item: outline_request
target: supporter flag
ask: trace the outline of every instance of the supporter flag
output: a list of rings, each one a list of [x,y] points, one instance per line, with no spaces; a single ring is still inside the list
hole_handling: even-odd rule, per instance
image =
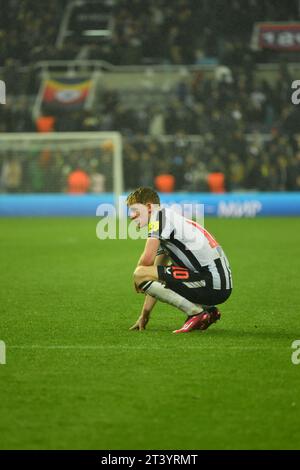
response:
[[[43,85],[42,100],[42,104],[48,108],[72,109],[77,108],[81,109],[85,106],[90,95],[93,83],[92,79],[73,78],[69,78],[49,79],[45,79]]]
[[[300,22],[291,23],[291,22],[271,22],[267,23],[255,23],[252,36],[252,43],[251,45],[253,50],[268,49],[279,51],[300,51]]]

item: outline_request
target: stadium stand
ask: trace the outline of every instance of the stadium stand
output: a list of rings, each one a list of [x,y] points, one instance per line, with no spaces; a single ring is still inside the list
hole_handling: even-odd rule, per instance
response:
[[[172,174],[175,179],[175,190],[199,191],[208,189],[208,175],[212,173],[224,173],[226,191],[257,189],[263,191],[295,191],[300,189],[300,150],[298,137],[300,117],[300,108],[291,104],[291,85],[293,78],[288,64],[299,59],[299,52],[255,51],[250,47],[254,22],[260,21],[299,21],[299,5],[297,1],[284,2],[263,0],[227,1],[225,9],[223,1],[166,0],[82,2],[78,8],[66,0],[53,0],[44,13],[42,3],[31,0],[4,1],[3,15],[0,20],[0,32],[2,47],[0,76],[7,84],[8,93],[7,104],[0,107],[0,132],[24,132],[41,130],[41,123],[50,121],[54,131],[120,131],[124,137],[125,188],[129,189],[141,184],[153,185],[154,178],[161,174]],[[160,64],[166,67],[188,65],[183,73],[169,87],[142,85],[144,74],[135,75],[134,88],[98,86],[93,106],[88,109],[66,111],[59,109],[50,111],[41,106],[41,115],[37,120],[32,111],[40,87],[42,75],[37,65],[41,60],[76,60],[105,61],[116,66],[138,66],[151,67]],[[0,150],[0,188],[2,192],[63,191],[67,184],[66,166],[73,170],[74,158],[67,155],[54,156],[51,163],[51,178],[47,177],[48,165],[40,165],[39,169],[28,171],[28,159],[16,159]],[[91,16],[96,17],[103,23],[101,36],[87,36],[85,28],[91,28]],[[258,74],[258,67],[262,63],[276,64],[266,77]],[[92,177],[94,162],[86,161],[84,170]],[[44,174],[36,183],[35,171]],[[38,159],[44,156],[35,156],[37,166]]]

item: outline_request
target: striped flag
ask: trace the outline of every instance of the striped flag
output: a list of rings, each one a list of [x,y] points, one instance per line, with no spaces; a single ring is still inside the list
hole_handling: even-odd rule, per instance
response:
[[[80,109],[84,107],[90,94],[93,83],[92,79],[73,78],[67,77],[69,78],[49,79],[45,79],[43,85],[42,100],[42,104],[55,108],[73,109],[76,108]]]

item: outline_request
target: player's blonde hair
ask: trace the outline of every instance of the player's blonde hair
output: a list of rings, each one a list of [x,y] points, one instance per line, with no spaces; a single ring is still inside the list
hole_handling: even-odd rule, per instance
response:
[[[129,206],[137,203],[146,205],[147,203],[156,204],[160,205],[160,200],[159,196],[156,191],[149,187],[139,187],[128,195],[127,200],[127,205]]]

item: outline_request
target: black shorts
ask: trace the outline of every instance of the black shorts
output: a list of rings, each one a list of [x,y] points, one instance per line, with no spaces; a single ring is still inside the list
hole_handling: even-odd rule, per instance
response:
[[[204,305],[216,305],[225,302],[229,297],[231,293],[232,289],[215,289],[208,287],[211,282],[211,277],[210,273],[193,271],[187,268],[173,265],[167,266],[158,266],[158,279],[162,282],[169,288],[193,303]]]

